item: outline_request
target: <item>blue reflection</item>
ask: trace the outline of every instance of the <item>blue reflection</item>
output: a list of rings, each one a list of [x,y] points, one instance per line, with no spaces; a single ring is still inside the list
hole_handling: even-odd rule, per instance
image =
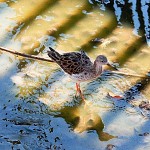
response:
[[[114,0],[114,6],[113,4],[114,8],[115,14],[117,18],[118,24],[121,24],[120,20],[122,12],[121,8],[118,4],[120,3],[123,4],[125,3],[121,0],[117,1],[119,0]]]
[[[145,36],[148,44],[150,47],[150,15],[149,17],[150,13],[148,13],[149,6],[150,2],[149,0],[142,0],[141,3],[141,7],[143,15],[144,22],[145,28],[144,26],[145,32]]]
[[[129,23],[134,25],[133,33],[137,35],[140,33],[140,29],[144,33],[147,44],[150,46],[150,12],[149,14],[150,8],[150,0],[143,0],[139,1],[129,0],[94,0],[90,0],[88,1],[92,4],[96,4],[95,3],[99,5],[101,10],[106,11],[107,11],[107,8],[112,10],[114,13],[118,22],[118,25],[122,25],[124,21],[124,23]],[[128,17],[127,19],[126,21],[126,17]],[[131,21],[130,19],[131,17]]]
[[[138,35],[140,26],[139,15],[138,17],[137,6],[137,1],[135,1],[129,0],[129,2],[133,5],[131,7],[133,15],[132,16],[133,19],[131,20],[133,20],[134,28],[133,32],[137,35]]]

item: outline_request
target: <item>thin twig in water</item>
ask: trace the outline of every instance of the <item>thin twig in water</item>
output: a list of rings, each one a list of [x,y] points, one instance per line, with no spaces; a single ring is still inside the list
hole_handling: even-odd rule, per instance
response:
[[[48,59],[35,56],[27,54],[21,53],[19,52],[6,49],[7,48],[0,47],[0,50],[13,54],[19,56],[25,57],[25,58],[39,60],[49,62],[55,62],[52,60]]]
[[[133,74],[129,73],[131,74],[127,73],[118,71],[110,71],[110,73],[123,75],[137,77],[142,78],[146,77],[144,75],[134,74]]]

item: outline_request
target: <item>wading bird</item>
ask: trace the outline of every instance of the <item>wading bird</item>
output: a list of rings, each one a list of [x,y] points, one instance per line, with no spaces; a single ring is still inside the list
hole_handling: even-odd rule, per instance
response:
[[[85,81],[89,81],[95,79],[100,76],[103,70],[102,71],[102,66],[105,65],[110,65],[110,63],[108,63],[107,59],[104,55],[100,55],[95,58],[94,64],[82,49],[80,52],[72,52],[61,54],[60,54],[56,51],[53,48],[49,47],[50,51],[48,51],[48,56],[60,66],[64,71],[65,72],[69,74],[71,79],[75,81],[76,83],[76,87],[77,93],[78,91],[83,101],[84,99],[84,97],[81,91],[80,87],[80,83]]]

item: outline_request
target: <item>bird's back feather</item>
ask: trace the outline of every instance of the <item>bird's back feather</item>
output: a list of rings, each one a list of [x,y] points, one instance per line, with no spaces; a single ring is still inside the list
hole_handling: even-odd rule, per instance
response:
[[[67,73],[71,75],[72,74],[78,74],[82,72],[87,68],[89,68],[93,66],[93,64],[90,60],[90,58],[86,55],[84,51],[76,52],[65,53],[62,55],[55,51],[54,49],[50,48],[50,51],[48,51],[48,56],[53,60]]]

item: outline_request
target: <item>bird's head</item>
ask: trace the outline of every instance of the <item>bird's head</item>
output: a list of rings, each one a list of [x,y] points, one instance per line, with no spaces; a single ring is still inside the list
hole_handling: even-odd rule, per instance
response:
[[[103,65],[107,65],[112,68],[116,70],[119,70],[115,67],[117,66],[115,66],[107,60],[107,59],[104,55],[101,55],[97,56],[97,57],[94,63],[98,66],[101,67]]]
[[[97,56],[97,57],[95,61],[96,63],[102,66],[103,65],[108,65],[109,64],[107,59],[104,55],[101,55]]]

